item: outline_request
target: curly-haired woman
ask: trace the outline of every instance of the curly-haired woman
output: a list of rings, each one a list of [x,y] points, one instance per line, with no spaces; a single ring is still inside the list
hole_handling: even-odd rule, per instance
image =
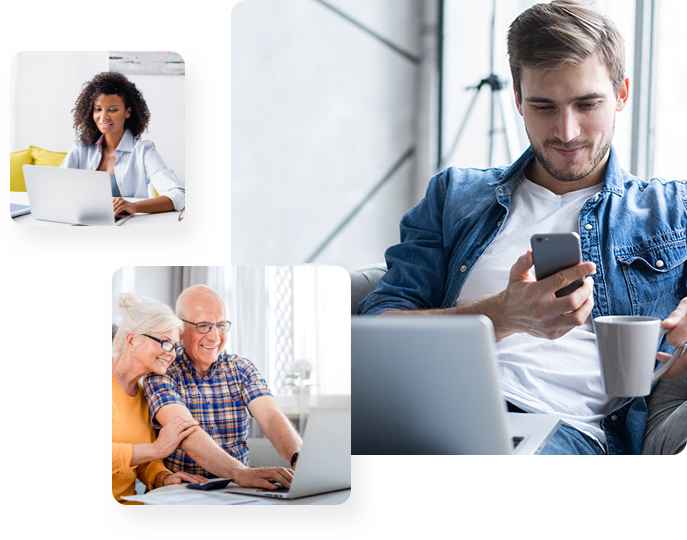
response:
[[[185,191],[172,170],[167,168],[152,142],[139,138],[147,128],[150,118],[150,111],[140,91],[124,75],[114,72],[102,72],[84,84],[73,111],[77,140],[62,164],[62,168],[70,168],[105,171],[110,173],[115,214],[152,213],[179,210],[185,207]],[[150,183],[158,191],[159,197],[148,199],[148,187]],[[123,197],[146,199],[138,202],[128,202]]]

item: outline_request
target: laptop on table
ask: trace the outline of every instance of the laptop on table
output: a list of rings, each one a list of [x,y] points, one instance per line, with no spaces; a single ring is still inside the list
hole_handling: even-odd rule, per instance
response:
[[[223,489],[222,492],[243,494],[284,499],[293,499],[351,488],[351,408],[322,408],[311,410],[306,427],[302,445],[290,489],[281,487],[277,491],[258,488],[230,487]]]
[[[359,455],[537,454],[561,423],[556,415],[509,413],[500,391],[493,325],[486,316],[462,316],[430,317],[401,316],[395,317],[353,317],[352,322],[352,454]]]
[[[24,165],[23,169],[32,216],[36,219],[78,225],[120,225],[129,219],[131,215],[114,216],[112,190],[110,182],[110,176],[107,172],[28,165]]]

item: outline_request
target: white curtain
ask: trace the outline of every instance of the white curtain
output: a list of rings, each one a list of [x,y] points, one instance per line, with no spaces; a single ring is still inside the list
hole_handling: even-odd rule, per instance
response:
[[[312,396],[350,396],[350,279],[348,273],[341,268],[318,266],[301,266],[293,268],[293,309],[289,312],[292,317],[293,339],[292,360],[294,364],[303,361],[309,362],[312,366],[311,376],[306,382]],[[279,389],[281,393],[290,393],[293,389],[282,386],[283,381],[270,380],[271,387]],[[283,317],[284,309],[277,313],[274,306],[271,306],[272,330],[279,316]],[[284,360],[277,358],[278,351],[273,347],[270,351],[270,365]],[[271,279],[269,285],[273,293],[278,284]],[[325,403],[318,399],[317,403]],[[285,366],[288,371],[291,366]]]
[[[227,351],[249,359],[253,362],[264,377],[269,381],[268,362],[268,326],[267,322],[268,312],[268,305],[265,272],[265,267],[226,267],[215,273],[213,286],[225,301],[227,309],[227,318],[232,324],[225,347]]]
[[[293,310],[279,308],[275,299],[277,286],[275,267],[191,267],[191,269],[205,269],[205,283],[216,290],[226,302],[228,320],[232,323],[225,347],[228,352],[250,359],[262,374],[275,394],[291,395],[293,389],[280,380],[276,367],[278,362],[284,362],[283,358],[279,359],[274,337],[275,321],[280,317],[293,317],[292,324],[293,334],[291,359],[279,369],[283,375],[285,366],[288,370],[293,362],[306,359],[313,365],[313,371],[307,385],[312,385],[311,396],[347,396],[350,403],[350,280],[347,272],[341,268],[314,266],[293,267]],[[337,407],[347,402],[332,401]]]
[[[121,267],[113,274],[112,287],[112,314],[113,324],[119,325],[124,317],[124,313],[119,307],[119,295],[124,292],[135,292],[135,267]]]
[[[216,280],[217,270],[218,267],[196,266],[173,266],[172,283],[172,296],[175,302],[182,291],[191,286],[201,284],[213,287],[212,282]],[[174,310],[175,305],[171,306]]]

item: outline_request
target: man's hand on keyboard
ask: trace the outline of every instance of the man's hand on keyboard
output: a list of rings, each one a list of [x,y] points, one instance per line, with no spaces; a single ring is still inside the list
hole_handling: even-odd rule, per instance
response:
[[[271,482],[278,482],[286,488],[289,488],[293,477],[293,471],[289,469],[277,467],[266,467],[262,468],[244,468],[238,471],[233,474],[233,481],[243,487],[256,487],[271,490],[275,490],[278,488]]]

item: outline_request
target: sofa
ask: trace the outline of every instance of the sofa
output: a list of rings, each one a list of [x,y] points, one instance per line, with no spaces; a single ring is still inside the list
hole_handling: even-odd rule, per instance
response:
[[[379,263],[357,270],[349,272],[351,283],[351,315],[355,315],[357,310],[357,305],[364,300],[366,296],[376,288],[379,280],[386,272],[388,267],[383,263]]]
[[[23,165],[27,164],[31,165],[59,167],[67,156],[67,152],[56,152],[47,150],[30,145],[29,149],[10,153],[10,191],[17,192],[27,192],[23,172]],[[151,184],[148,187],[148,198],[158,197],[159,194]]]
[[[10,153],[10,191],[19,192],[26,192],[26,188],[23,171],[23,165],[30,165],[59,167],[65,159],[67,152],[56,152],[47,150],[31,145],[28,149]]]

